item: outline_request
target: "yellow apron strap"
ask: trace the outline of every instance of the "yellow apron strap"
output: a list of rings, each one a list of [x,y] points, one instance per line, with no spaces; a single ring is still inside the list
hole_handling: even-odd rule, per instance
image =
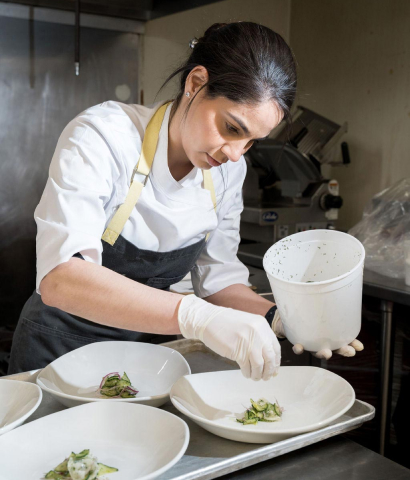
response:
[[[215,213],[216,211],[216,197],[213,183],[211,171],[209,170],[203,170],[204,186],[204,188],[210,191],[211,197],[214,207]],[[205,241],[207,241],[209,237],[210,233],[208,232],[205,238]]]
[[[126,223],[137,203],[149,174],[152,166],[158,142],[159,133],[165,113],[169,103],[166,103],[158,109],[148,124],[144,137],[139,160],[132,174],[130,188],[124,203],[120,206],[107,227],[102,236],[102,240],[113,246],[121,233]],[[216,213],[216,197],[212,177],[210,170],[203,171],[204,184],[204,188],[210,191],[211,196],[215,211]],[[136,173],[143,174],[146,178],[144,182],[134,181],[134,177]],[[208,240],[209,232],[206,236],[206,240]]]
[[[148,176],[150,172],[154,158],[158,143],[159,133],[167,107],[172,102],[168,102],[159,108],[150,121],[147,127],[146,133],[144,136],[140,157],[136,167],[134,170],[134,176],[136,172]],[[131,180],[132,183],[133,178]]]
[[[145,183],[133,180],[136,173],[140,173],[146,176],[146,181],[150,172],[154,158],[158,142],[159,133],[165,113],[169,103],[166,103],[158,109],[148,124],[144,137],[139,160],[133,172],[131,179],[131,185],[124,203],[120,206],[107,227],[102,236],[102,240],[113,246],[121,233],[126,223],[137,203]]]
[[[124,226],[137,202],[144,186],[141,182],[133,181],[130,188],[124,203],[120,206],[107,227],[102,236],[102,240],[103,240],[111,245],[115,245],[114,244],[121,233],[124,227]]]
[[[211,171],[209,170],[203,170],[204,186],[205,189],[209,190],[211,194],[211,198],[213,203],[215,212],[216,212],[216,197],[212,178]]]

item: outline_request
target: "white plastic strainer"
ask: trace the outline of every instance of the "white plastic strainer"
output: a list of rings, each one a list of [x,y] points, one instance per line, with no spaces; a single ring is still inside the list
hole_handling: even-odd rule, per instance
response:
[[[345,233],[329,230],[311,230],[291,235],[276,243],[266,252],[263,262],[284,326],[287,337],[292,344],[300,343],[309,351],[317,351],[324,348],[337,349],[355,339],[361,329],[361,314],[363,273],[365,254],[364,246],[354,237]]]

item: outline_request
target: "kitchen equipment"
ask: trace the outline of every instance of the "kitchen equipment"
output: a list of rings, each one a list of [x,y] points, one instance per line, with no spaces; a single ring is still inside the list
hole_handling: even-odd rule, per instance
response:
[[[322,165],[345,165],[350,163],[347,142],[342,142],[340,151],[337,147],[347,128],[346,123],[341,126],[303,107],[298,107],[288,130],[285,124],[275,129],[269,138],[254,145],[245,156],[248,169],[243,188],[244,208],[241,217],[240,229],[242,242],[239,248],[238,257],[246,264],[261,268],[263,255],[273,243],[291,234],[312,229],[335,229],[339,210],[344,202],[339,195],[339,186],[337,180],[325,178]]]
[[[325,348],[334,350],[348,344],[355,339],[361,329],[361,314],[363,275],[365,253],[363,245],[353,236],[338,231],[324,230],[312,230],[292,235],[276,243],[266,252],[263,262],[284,327],[286,336],[292,344],[302,344],[306,350],[315,352]]]

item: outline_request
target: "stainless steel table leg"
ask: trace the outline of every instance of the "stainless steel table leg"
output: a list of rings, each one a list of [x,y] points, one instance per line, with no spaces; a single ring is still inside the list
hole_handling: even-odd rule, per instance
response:
[[[392,337],[392,322],[393,302],[382,300],[381,303],[382,318],[381,339],[381,382],[380,421],[380,430],[379,453],[384,456],[386,443],[388,443],[388,437],[390,430],[390,419],[388,414],[389,410],[390,388],[391,355]]]

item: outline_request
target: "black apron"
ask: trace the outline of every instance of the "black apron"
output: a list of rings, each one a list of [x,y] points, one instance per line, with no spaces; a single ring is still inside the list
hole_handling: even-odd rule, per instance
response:
[[[57,358],[73,350],[88,344],[100,341],[129,341],[159,343],[174,340],[175,336],[159,335],[120,329],[95,323],[44,304],[36,290],[26,303],[21,313],[13,339],[8,374],[12,374],[42,368]],[[104,240],[108,227],[103,237],[102,265],[130,279],[157,289],[168,290],[170,286],[182,280],[193,268],[206,243],[206,237],[196,243],[174,251],[160,252],[139,249],[117,233],[114,240],[108,243]],[[213,185],[208,171],[203,174],[207,173],[207,185],[215,205]],[[162,117],[156,125],[158,138],[159,127],[162,123]],[[150,128],[151,120],[144,138],[144,143]],[[150,169],[149,165],[146,174],[148,176]]]
[[[8,374],[43,368],[51,362],[62,355],[85,345],[99,341],[134,341],[156,343],[161,343],[175,339],[175,336],[158,335],[125,330],[98,324],[67,313],[57,308],[48,306],[43,303],[40,295],[35,291],[26,303],[23,309],[14,335]],[[194,266],[205,244],[205,239],[178,250],[167,252],[157,252],[139,249],[124,238],[120,236],[113,247],[103,241],[102,265],[137,282],[159,289],[168,290],[171,285],[180,281]]]

